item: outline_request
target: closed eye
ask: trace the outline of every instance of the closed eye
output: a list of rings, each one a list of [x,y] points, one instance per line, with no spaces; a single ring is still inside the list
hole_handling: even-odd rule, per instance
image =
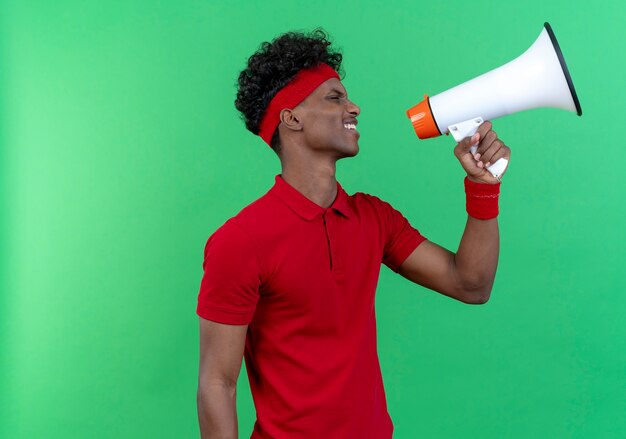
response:
[[[334,100],[338,102],[342,101],[345,97],[346,96],[338,95],[333,95],[335,96],[330,96],[329,99]]]

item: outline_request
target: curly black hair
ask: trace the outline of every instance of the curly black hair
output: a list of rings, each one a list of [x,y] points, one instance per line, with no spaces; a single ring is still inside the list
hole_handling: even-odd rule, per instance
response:
[[[343,78],[342,64],[342,54],[337,50],[330,47],[329,35],[321,28],[317,28],[309,34],[298,32],[288,32],[278,36],[271,43],[265,42],[261,43],[260,47],[248,60],[246,68],[239,73],[237,95],[234,106],[241,112],[241,117],[249,131],[258,135],[260,122],[269,103],[276,93],[292,80],[301,69],[313,67],[321,63],[325,63],[333,67]],[[270,144],[277,154],[281,148],[280,141],[277,128],[273,135]]]

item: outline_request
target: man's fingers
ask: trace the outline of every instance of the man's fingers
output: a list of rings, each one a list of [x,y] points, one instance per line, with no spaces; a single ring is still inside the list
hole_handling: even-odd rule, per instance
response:
[[[496,163],[499,159],[504,158],[510,158],[510,150],[507,146],[503,145],[491,159],[490,161],[492,165],[493,164]]]
[[[484,163],[490,162],[493,163],[495,162],[497,153],[499,152],[504,145],[502,141],[498,140],[494,140],[491,145],[485,152],[481,154],[481,160]]]
[[[485,155],[484,154],[491,146],[494,141],[497,140],[497,134],[493,131],[488,131],[484,136],[480,136],[482,140],[478,146],[477,152],[481,153],[481,155]]]
[[[478,127],[477,131],[480,135],[480,139],[484,139],[488,131],[489,132],[492,128],[492,123],[489,121],[485,121]]]
[[[487,169],[502,158],[510,158],[510,148],[505,145],[498,137],[496,132],[492,130],[492,124],[489,120],[481,124],[473,136],[465,138],[459,142],[454,152],[461,162],[464,168],[470,173],[484,175]],[[472,153],[468,150],[476,144],[477,150]],[[473,159],[468,160],[468,153]]]

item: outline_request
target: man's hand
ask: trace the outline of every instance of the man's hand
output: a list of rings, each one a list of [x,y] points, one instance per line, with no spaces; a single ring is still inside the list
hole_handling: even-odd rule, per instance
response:
[[[470,180],[481,183],[496,184],[500,182],[486,169],[502,157],[510,161],[511,150],[498,138],[496,133],[492,129],[492,123],[489,121],[484,121],[479,127],[477,131],[472,137],[468,137],[459,142],[455,148],[454,153],[466,172]],[[478,142],[477,152],[473,156],[470,151],[470,147]]]

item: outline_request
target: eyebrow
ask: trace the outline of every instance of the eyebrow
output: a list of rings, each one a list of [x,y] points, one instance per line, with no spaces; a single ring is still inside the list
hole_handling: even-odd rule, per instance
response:
[[[329,93],[336,92],[342,95],[346,94],[345,95],[346,97],[348,96],[347,93],[345,93],[342,91],[338,89],[334,88],[332,89],[327,93]]]

